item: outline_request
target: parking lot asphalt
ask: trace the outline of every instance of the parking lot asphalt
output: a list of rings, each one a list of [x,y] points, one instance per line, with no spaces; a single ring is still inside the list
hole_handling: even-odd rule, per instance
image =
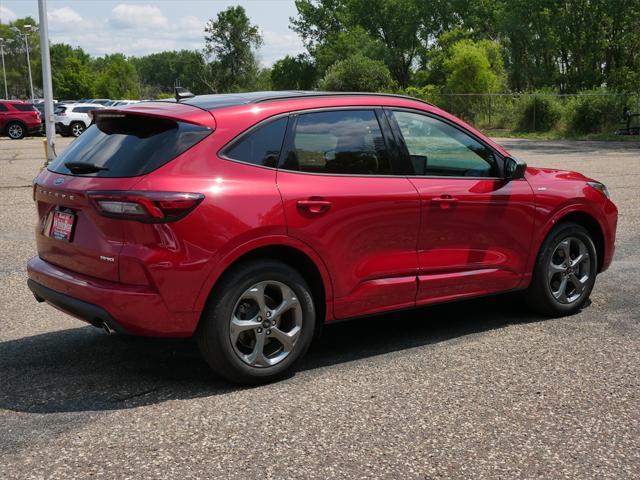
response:
[[[0,258],[2,313],[0,324],[0,479],[48,478],[219,478],[223,479],[340,478],[436,479],[441,478],[640,478],[640,143],[499,140],[507,149],[532,165],[578,170],[607,184],[620,211],[616,255],[612,268],[598,277],[590,305],[571,317],[549,320],[527,311],[518,295],[500,296],[341,323],[328,327],[295,375],[279,383],[248,389],[233,388],[211,375],[192,342],[109,336],[34,300],[26,286],[25,262],[35,254],[33,230],[36,219],[30,185],[43,160],[42,139],[6,140],[0,138]],[[58,152],[70,141],[59,139]]]

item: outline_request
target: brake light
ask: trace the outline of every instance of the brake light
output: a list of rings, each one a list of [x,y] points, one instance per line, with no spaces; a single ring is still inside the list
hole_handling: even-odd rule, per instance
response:
[[[204,194],[196,193],[163,192],[123,191],[91,191],[87,193],[87,198],[101,215],[113,218],[139,221],[145,223],[163,223],[175,221],[181,219],[194,209],[204,198]]]

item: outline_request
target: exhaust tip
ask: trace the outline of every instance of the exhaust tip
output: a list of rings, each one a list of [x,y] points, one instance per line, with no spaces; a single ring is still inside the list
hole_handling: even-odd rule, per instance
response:
[[[102,328],[108,336],[109,335],[113,335],[117,333],[114,329],[109,326],[106,322],[103,322],[102,324]]]

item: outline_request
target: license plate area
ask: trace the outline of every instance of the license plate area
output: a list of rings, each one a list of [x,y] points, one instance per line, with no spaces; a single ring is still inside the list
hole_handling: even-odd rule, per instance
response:
[[[51,238],[68,242],[72,241],[76,217],[73,213],[57,210],[53,214],[51,228],[49,233]]]

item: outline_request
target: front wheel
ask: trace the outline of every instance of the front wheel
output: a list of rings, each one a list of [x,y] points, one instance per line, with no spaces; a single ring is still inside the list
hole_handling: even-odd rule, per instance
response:
[[[536,263],[532,282],[526,294],[527,303],[535,310],[545,315],[557,317],[572,314],[579,310],[587,300],[593,288],[597,271],[597,253],[590,233],[583,227],[574,223],[561,223],[552,230],[543,244],[539,253]]]
[[[287,265],[276,261],[262,260],[238,266],[224,276],[210,299],[202,317],[196,336],[203,357],[216,373],[234,383],[249,385],[269,382],[277,379],[288,373],[307,350],[312,340],[316,319],[315,309],[309,287],[299,273]]]

